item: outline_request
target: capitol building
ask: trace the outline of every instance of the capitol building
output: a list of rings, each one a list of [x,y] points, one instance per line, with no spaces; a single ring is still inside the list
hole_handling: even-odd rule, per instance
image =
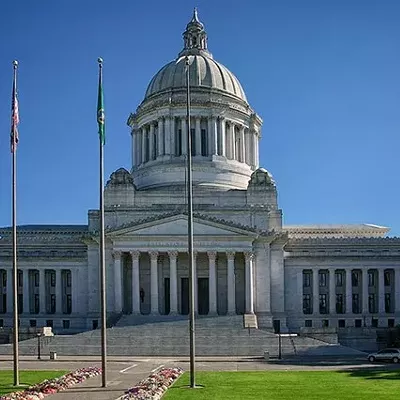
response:
[[[200,316],[244,315],[254,326],[282,332],[298,332],[301,328],[390,327],[400,323],[400,239],[387,237],[388,228],[370,224],[289,226],[283,225],[283,212],[277,201],[278,187],[267,167],[259,165],[259,147],[262,136],[263,120],[252,107],[238,78],[209,51],[206,29],[195,11],[183,34],[183,47],[173,60],[161,68],[150,81],[143,100],[128,118],[132,157],[130,169],[120,168],[112,173],[104,189],[105,209],[107,314],[111,322],[130,315],[132,323],[139,317],[188,315],[189,311],[189,279],[187,241],[186,155],[187,141],[185,59],[189,58],[191,97],[191,127],[193,186],[195,271],[195,312]],[[99,210],[89,210],[87,225],[22,225],[18,227],[18,291],[20,328],[51,326],[56,333],[75,332],[95,329],[100,326]],[[13,303],[12,280],[12,228],[0,228],[0,327],[12,327]]]

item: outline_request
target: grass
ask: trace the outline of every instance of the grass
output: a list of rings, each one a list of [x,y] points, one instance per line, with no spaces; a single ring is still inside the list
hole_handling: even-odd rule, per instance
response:
[[[241,399],[277,399],[281,400],[322,399],[352,400],[373,399],[399,399],[400,383],[400,370],[384,370],[358,369],[360,370],[324,371],[286,371],[222,372],[196,372],[196,384],[205,386],[203,388],[189,389],[189,373],[183,374],[167,392],[162,400],[220,399],[229,400]]]
[[[19,377],[20,383],[22,386],[17,388],[13,386],[14,379],[13,378],[13,371],[7,371],[0,371],[0,395],[17,391],[23,390],[28,386],[38,383],[45,381],[43,380],[59,377],[67,373],[69,371],[20,371]]]

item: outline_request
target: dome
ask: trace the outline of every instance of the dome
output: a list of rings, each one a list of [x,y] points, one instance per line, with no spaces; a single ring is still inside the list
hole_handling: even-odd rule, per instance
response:
[[[197,88],[212,89],[224,92],[239,98],[247,103],[247,100],[243,89],[236,76],[224,66],[213,59],[213,58],[203,54],[196,55],[188,55],[190,64],[189,71],[191,88]],[[158,73],[153,77],[146,91],[146,98],[164,91],[176,89],[184,89],[186,85],[185,64],[185,57],[181,56],[175,61],[170,62],[160,69]]]
[[[170,62],[160,69],[150,82],[146,91],[145,98],[161,93],[165,91],[184,89],[186,87],[185,60],[188,56],[190,65],[189,70],[191,89],[202,89],[219,91],[220,93],[234,96],[247,103],[247,100],[243,88],[233,73],[229,71],[226,67],[214,60],[212,55],[207,48],[207,37],[203,24],[199,21],[196,8],[195,10],[192,19],[187,25],[186,29],[183,35],[184,39],[184,48],[179,54],[176,60]]]

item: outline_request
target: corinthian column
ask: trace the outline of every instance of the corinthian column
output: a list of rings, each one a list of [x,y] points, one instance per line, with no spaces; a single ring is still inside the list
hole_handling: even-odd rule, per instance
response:
[[[209,130],[208,134],[209,142],[209,155],[212,156],[214,155],[218,155],[218,138],[217,131],[218,133],[217,124],[217,119],[215,116],[211,116],[208,120],[208,126]]]
[[[218,252],[214,251],[207,252],[209,263],[209,315],[217,315],[217,290],[216,267],[216,256]]]
[[[225,118],[222,117],[219,119],[220,123],[219,141],[220,145],[220,155],[222,156],[226,156],[226,122]]]
[[[150,254],[151,264],[151,313],[154,314],[159,314],[158,293],[158,262],[157,264],[158,256],[158,252],[156,251],[152,251],[148,254]]]
[[[171,119],[169,115],[165,116],[164,125],[164,144],[165,148],[164,149],[164,153],[167,157],[174,153],[173,152],[171,146]]]
[[[157,158],[161,158],[164,153],[164,140],[165,136],[164,129],[164,119],[162,118],[161,117],[158,121],[158,130],[157,132],[158,136],[157,145],[158,150],[157,154]]]
[[[253,257],[254,259],[253,253],[249,252],[245,253],[246,285],[246,313],[249,314],[254,314],[254,297],[253,276]]]
[[[228,252],[226,253],[227,259],[227,285],[228,307],[228,314],[236,314],[235,290],[235,281],[234,264],[235,252]]]
[[[122,310],[122,286],[121,259],[121,252],[117,251],[113,252],[114,262],[114,308],[115,312],[120,313]]]
[[[154,122],[151,122],[150,124],[149,143],[149,160],[153,160],[154,158],[155,149],[154,148],[155,145],[154,140],[154,133],[155,129]]]
[[[142,137],[141,144],[141,163],[143,164],[147,161],[149,161],[146,158],[146,133],[146,128],[144,125],[141,129],[141,139]]]
[[[240,156],[240,160],[243,164],[245,161],[245,154],[246,150],[245,139],[244,126],[240,126],[239,134],[240,140],[240,151],[239,149]]]
[[[132,314],[140,314],[140,280],[139,269],[140,251],[131,251],[132,263]]]
[[[176,251],[171,251],[169,252],[168,252],[170,264],[170,315],[178,314],[177,288],[177,262],[178,252]]]

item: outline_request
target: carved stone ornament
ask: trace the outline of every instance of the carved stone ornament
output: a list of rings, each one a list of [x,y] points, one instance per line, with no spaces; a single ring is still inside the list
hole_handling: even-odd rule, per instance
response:
[[[132,257],[132,260],[138,260],[140,257],[140,251],[134,250],[135,251],[131,251],[130,253]]]

